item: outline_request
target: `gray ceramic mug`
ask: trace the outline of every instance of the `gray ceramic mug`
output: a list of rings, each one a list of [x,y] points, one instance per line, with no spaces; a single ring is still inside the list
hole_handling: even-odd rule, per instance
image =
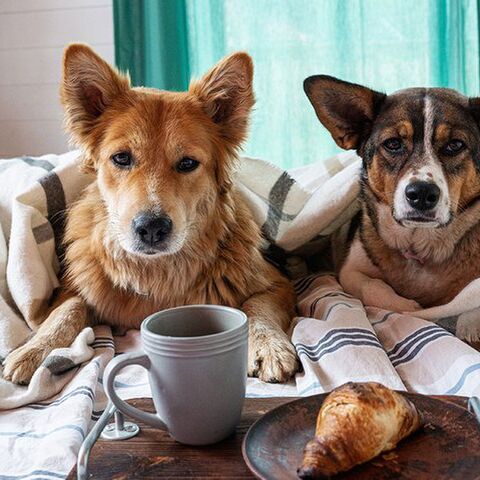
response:
[[[211,305],[192,305],[165,310],[154,314],[145,319],[141,326],[142,352],[135,352],[119,355],[108,364],[104,374],[104,386],[111,401],[123,413],[158,428],[167,430],[176,441],[192,445],[204,445],[217,442],[232,434],[240,418],[245,395],[247,372],[248,324],[246,315],[241,311],[227,307]],[[148,370],[153,401],[156,409],[155,414],[142,411],[121,400],[115,392],[114,381],[117,374],[124,367],[132,364],[139,364]]]

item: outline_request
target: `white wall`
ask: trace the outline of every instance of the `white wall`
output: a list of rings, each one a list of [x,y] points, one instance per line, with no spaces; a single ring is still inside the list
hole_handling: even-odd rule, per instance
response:
[[[61,74],[61,61],[63,49],[69,42],[82,42],[90,44],[96,51],[108,61],[114,63],[112,0],[0,0],[0,158],[22,155],[40,155],[46,153],[61,153],[68,150],[67,137],[62,128],[62,112],[59,100],[59,82]]]

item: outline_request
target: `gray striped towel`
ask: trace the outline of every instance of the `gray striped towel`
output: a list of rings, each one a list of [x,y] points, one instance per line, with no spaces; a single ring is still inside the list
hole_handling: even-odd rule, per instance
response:
[[[286,172],[266,162],[245,157],[238,175],[239,185],[267,239],[267,252],[271,259],[296,278],[299,316],[292,325],[292,338],[304,370],[288,383],[276,385],[266,384],[256,379],[248,379],[247,396],[298,396],[327,391],[349,380],[360,381],[375,380],[393,388],[432,394],[480,395],[480,354],[454,335],[463,328],[458,315],[466,314],[455,303],[424,314],[435,322],[413,316],[364,307],[361,302],[343,292],[334,275],[325,273],[326,268],[333,269],[344,254],[349,222],[358,209],[359,159],[352,153],[342,153],[325,161]],[[114,338],[109,327],[86,328],[70,348],[54,351],[37,370],[28,388],[0,381],[0,439],[0,479],[64,479],[74,462],[81,442],[106,405],[101,379],[104,367],[115,354],[140,348],[139,333],[133,330]],[[31,335],[28,325],[57,287],[62,253],[61,242],[66,208],[93,179],[78,170],[78,151],[59,156],[27,157],[0,161],[0,356],[4,356]],[[117,377],[116,386],[122,398],[150,396],[147,373],[139,367],[129,366]],[[473,284],[467,292],[468,307],[479,297]]]

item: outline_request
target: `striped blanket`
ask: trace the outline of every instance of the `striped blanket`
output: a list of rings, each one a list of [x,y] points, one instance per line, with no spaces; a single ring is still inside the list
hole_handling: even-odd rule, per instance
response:
[[[291,335],[304,370],[287,384],[271,385],[249,378],[247,396],[287,396],[308,395],[327,391],[349,380],[360,381],[375,380],[393,388],[424,393],[468,395],[480,394],[480,354],[456,337],[456,317],[438,318],[435,322],[363,306],[360,301],[344,293],[333,274],[329,273],[343,256],[348,223],[358,208],[358,158],[347,152],[316,164],[286,173],[265,162],[246,158],[238,175],[239,184],[270,244],[269,257],[296,278],[295,285],[298,295],[298,315],[292,327]],[[133,330],[114,338],[109,327],[86,328],[70,348],[53,351],[35,374],[29,387],[15,386],[0,379],[0,480],[64,478],[74,463],[81,442],[107,405],[102,385],[102,371],[113,355],[139,348],[139,333]],[[79,173],[77,166],[78,151],[62,155],[0,161],[0,356],[4,356],[31,335],[28,325],[58,285],[59,261],[66,208],[93,178]],[[147,374],[139,366],[126,367],[115,384],[122,398],[150,396]]]

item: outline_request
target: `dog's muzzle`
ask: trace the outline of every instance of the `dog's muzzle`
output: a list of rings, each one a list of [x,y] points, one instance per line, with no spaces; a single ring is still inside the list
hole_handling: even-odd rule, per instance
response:
[[[132,226],[136,239],[144,246],[154,250],[158,249],[165,241],[171,233],[173,226],[172,220],[166,215],[162,214],[162,215],[146,212],[142,212],[135,217],[132,222]]]
[[[411,207],[420,212],[426,212],[434,209],[438,203],[440,196],[440,188],[434,183],[422,181],[417,181],[407,185],[405,189],[405,194],[407,201]]]
[[[404,191],[404,198],[403,203],[406,208],[400,222],[403,226],[411,228],[428,228],[439,226],[441,223],[437,217],[439,213],[438,208],[439,201],[441,197],[441,190],[435,183],[424,181],[415,181],[407,184]]]

